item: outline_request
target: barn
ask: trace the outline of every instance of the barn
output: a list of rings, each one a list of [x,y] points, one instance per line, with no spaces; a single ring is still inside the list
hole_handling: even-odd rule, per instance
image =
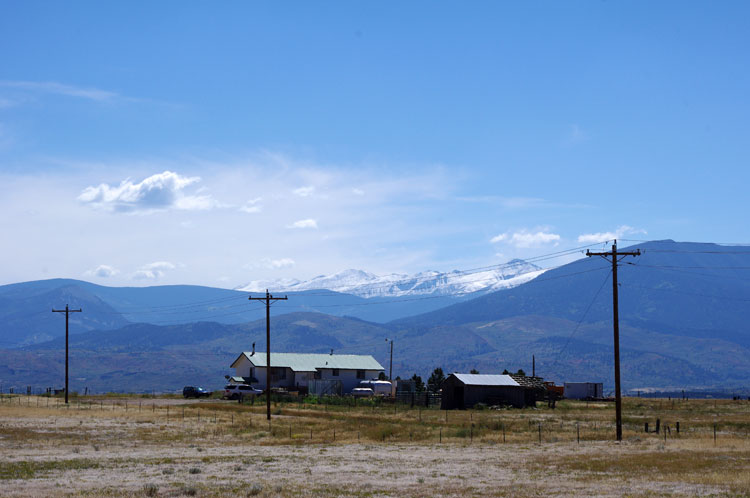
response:
[[[511,405],[520,409],[527,406],[526,389],[509,375],[464,374],[458,373],[452,373],[442,383],[442,392],[441,409],[463,409],[472,407],[480,402],[489,405]]]

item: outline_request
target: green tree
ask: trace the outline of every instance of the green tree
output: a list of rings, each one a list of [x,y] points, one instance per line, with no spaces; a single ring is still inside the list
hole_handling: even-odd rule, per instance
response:
[[[472,368],[470,372],[470,374],[479,374],[479,371],[477,369],[473,368]]]
[[[504,369],[502,373],[503,375],[507,375],[511,373],[506,369]]]
[[[428,390],[432,392],[438,392],[443,381],[444,381],[445,377],[444,373],[442,368],[439,367],[434,369],[427,382]]]
[[[523,369],[519,369],[517,372],[517,375],[523,376],[527,376],[526,375]]]
[[[378,375],[378,380],[388,380],[387,377],[384,372],[381,371]]]
[[[419,376],[415,373],[411,379],[415,384],[415,391],[419,393],[424,391],[425,385],[421,378],[421,376]]]

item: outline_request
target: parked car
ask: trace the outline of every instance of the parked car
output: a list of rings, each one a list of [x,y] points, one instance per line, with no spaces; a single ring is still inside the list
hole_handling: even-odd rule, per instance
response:
[[[183,394],[184,398],[193,398],[208,397],[211,395],[211,391],[207,391],[201,387],[191,386],[185,386],[183,389]]]
[[[224,389],[224,393],[223,397],[230,399],[237,399],[244,395],[244,397],[251,396],[256,396],[264,393],[262,390],[257,389],[250,385],[240,384],[227,384]]]
[[[359,387],[355,388],[351,391],[351,395],[354,397],[371,397],[375,395],[375,393],[372,388],[368,388]]]

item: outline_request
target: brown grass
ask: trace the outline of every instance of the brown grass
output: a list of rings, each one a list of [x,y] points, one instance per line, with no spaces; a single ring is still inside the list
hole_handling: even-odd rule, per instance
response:
[[[0,479],[4,495],[161,496],[368,496],[484,496],[578,495],[687,496],[697,495],[750,496],[750,403],[725,400],[674,402],[667,400],[625,399],[623,444],[612,443],[614,435],[613,406],[605,403],[561,402],[557,409],[452,411],[428,410],[402,406],[358,407],[288,404],[275,404],[270,426],[265,417],[265,406],[206,400],[185,402],[177,399],[79,398],[67,408],[57,399],[17,397],[0,401]],[[652,429],[657,417],[671,432],[644,434],[643,423],[648,421]],[[682,429],[678,435],[674,427],[679,420]]]

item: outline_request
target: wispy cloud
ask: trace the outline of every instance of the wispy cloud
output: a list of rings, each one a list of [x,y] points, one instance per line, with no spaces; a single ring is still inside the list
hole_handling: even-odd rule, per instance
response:
[[[296,264],[294,260],[290,258],[283,258],[279,259],[271,260],[266,260],[266,266],[271,269],[279,269],[292,267]]]
[[[301,229],[308,228],[312,228],[317,229],[318,227],[316,219],[302,219],[304,220],[299,220],[287,226],[287,228]]]
[[[630,234],[647,234],[646,230],[634,228],[627,225],[622,225],[613,231],[593,233],[579,235],[577,239],[579,243],[585,243],[583,244],[605,242],[615,239],[618,239]]]
[[[248,200],[248,201],[238,209],[242,212],[253,214],[254,213],[258,213],[262,211],[262,207],[259,203],[262,201],[262,197],[252,199]]]
[[[163,277],[166,271],[175,269],[177,267],[173,263],[164,261],[159,261],[142,266],[139,270],[134,273],[133,279],[140,280],[157,280]]]
[[[186,177],[170,171],[164,171],[163,173],[155,174],[137,183],[133,183],[130,179],[126,179],[116,186],[112,186],[103,183],[98,186],[90,186],[84,189],[77,199],[81,202],[97,208],[114,212],[137,213],[145,213],[173,208],[183,210],[207,210],[218,206],[217,202],[208,195],[187,195],[182,192],[185,188],[201,181],[199,177]]]
[[[585,131],[577,124],[571,124],[569,127],[568,132],[564,140],[564,144],[570,146],[579,144],[585,142],[589,140],[589,134]]]
[[[500,234],[492,238],[490,242],[494,244],[499,243],[506,243],[519,248],[531,248],[551,244],[556,246],[561,239],[560,235],[552,233],[548,231],[542,230],[534,232],[525,230],[521,230],[513,233],[508,232]]]
[[[293,190],[293,194],[300,197],[307,197],[312,196],[315,192],[315,187],[313,186],[305,186]]]
[[[85,271],[84,275],[89,276],[95,276],[101,278],[109,278],[114,276],[120,273],[120,271],[113,267],[108,265],[99,265],[96,269]]]
[[[64,84],[57,82],[44,82],[22,81],[0,80],[0,86],[19,89],[28,91],[61,95],[86,99],[101,102],[107,102],[122,98],[118,93],[91,87],[83,87]]]

